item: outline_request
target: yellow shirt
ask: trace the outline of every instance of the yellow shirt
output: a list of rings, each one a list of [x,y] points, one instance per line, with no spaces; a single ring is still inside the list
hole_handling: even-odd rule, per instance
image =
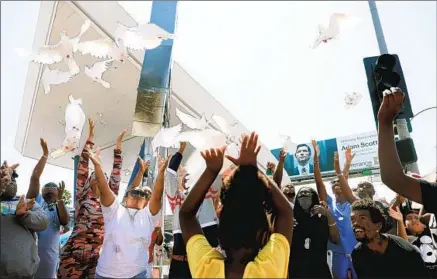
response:
[[[262,250],[258,254],[255,259],[247,264],[244,273],[243,278],[288,278],[288,268],[290,249],[289,243],[283,235],[279,234],[272,234],[268,242]],[[189,267],[193,278],[225,278],[225,270],[224,259],[221,253],[216,250],[215,248],[211,247],[204,235],[197,235],[191,237],[186,246]]]

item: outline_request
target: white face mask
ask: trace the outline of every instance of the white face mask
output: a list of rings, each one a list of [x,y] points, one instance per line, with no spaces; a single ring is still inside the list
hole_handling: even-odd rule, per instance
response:
[[[302,209],[307,210],[309,209],[312,204],[312,197],[308,197],[304,196],[305,197],[300,197],[297,199],[299,203],[302,208]]]

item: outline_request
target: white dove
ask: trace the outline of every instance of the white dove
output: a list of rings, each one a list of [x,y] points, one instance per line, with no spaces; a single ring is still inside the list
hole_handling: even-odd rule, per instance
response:
[[[41,80],[41,85],[42,85],[44,89],[44,93],[47,94],[49,93],[51,89],[51,85],[57,85],[66,83],[71,80],[72,76],[73,75],[69,72],[60,71],[56,69],[55,70],[51,70],[47,67],[46,67],[42,75]]]
[[[103,73],[108,70],[108,69],[112,64],[113,60],[111,59],[109,60],[108,60],[97,62],[90,67],[86,66],[84,70],[86,75],[91,78],[94,82],[96,82],[100,83],[103,87],[108,88],[110,88],[110,83],[106,82],[102,78]]]
[[[127,48],[139,51],[149,49],[153,49],[161,45],[163,39],[171,39],[174,37],[169,33],[160,27],[155,24],[151,23],[141,24],[135,27],[129,27],[125,26],[119,22],[117,22],[117,28],[115,32],[115,36],[116,40],[122,40]]]
[[[352,27],[357,21],[355,17],[349,16],[343,13],[335,13],[331,15],[329,25],[327,29],[319,24],[318,27],[318,35],[312,47],[314,49],[318,47],[322,42],[326,43],[330,40],[335,39],[339,34],[342,28],[348,27]]]
[[[56,158],[76,149],[80,140],[83,128],[85,121],[85,114],[82,108],[82,100],[80,99],[75,100],[71,94],[69,97],[69,103],[66,108],[65,115],[65,131],[66,137],[63,142],[62,147],[52,152],[51,153],[52,158]]]
[[[28,53],[25,51],[19,49],[15,51],[21,56],[26,56],[32,61],[37,63],[46,64],[51,64],[58,63],[62,61],[65,61],[71,74],[74,75],[78,74],[80,71],[79,67],[75,61],[73,55],[77,50],[78,45],[81,38],[84,33],[89,29],[90,25],[90,20],[86,20],[84,24],[82,25],[80,33],[76,37],[72,38],[68,37],[65,31],[62,31],[60,35],[60,40],[57,44],[53,45],[45,45],[41,47],[33,53]]]
[[[280,138],[282,143],[282,147],[286,153],[292,153],[296,146],[296,145],[292,143],[291,138],[290,136],[284,135],[279,135]]]
[[[362,98],[362,95],[358,93],[354,92],[350,93],[345,93],[344,102],[345,100],[345,108],[347,109],[351,108],[355,106],[359,103]]]
[[[154,154],[157,155],[158,149],[160,147],[168,148],[174,145],[178,142],[177,139],[180,134],[182,127],[181,123],[179,125],[168,128],[161,128],[158,132],[154,137],[151,143]]]
[[[227,145],[227,140],[225,134],[214,129],[207,129],[203,130],[195,130],[183,132],[178,136],[177,142],[189,142],[195,149],[202,150],[208,148],[218,148]]]
[[[88,41],[78,44],[78,50],[84,55],[88,54],[93,56],[97,58],[108,58],[112,60],[116,60],[123,63],[127,60],[128,56],[127,49],[123,41],[124,40],[119,39],[114,42],[110,39],[100,39],[98,40]]]
[[[237,131],[236,127],[238,123],[228,124],[228,122],[222,117],[215,114],[213,114],[211,118],[212,118],[213,122],[217,125],[220,131],[224,134],[226,138],[226,142],[231,149],[235,149],[239,151],[240,147],[239,137],[240,133]]]
[[[195,118],[188,114],[181,112],[177,107],[176,109],[176,115],[180,120],[180,121],[188,127],[195,130],[203,130],[210,126],[208,124],[204,113],[202,116],[200,119]]]

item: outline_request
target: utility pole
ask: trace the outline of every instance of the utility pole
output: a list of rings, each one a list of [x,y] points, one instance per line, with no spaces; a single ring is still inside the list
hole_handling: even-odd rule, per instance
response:
[[[380,54],[389,54],[383,31],[378,12],[375,1],[369,0],[368,2],[375,32],[377,38]],[[410,138],[410,133],[409,133],[406,119],[396,119],[396,126],[400,140]],[[417,163],[413,163],[408,166],[409,170],[414,173],[420,174],[419,169]]]

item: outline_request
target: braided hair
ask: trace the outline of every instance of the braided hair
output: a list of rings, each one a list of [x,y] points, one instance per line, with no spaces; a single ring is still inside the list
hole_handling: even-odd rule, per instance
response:
[[[267,243],[271,233],[271,222],[268,215],[273,213],[273,221],[274,217],[273,203],[271,193],[268,187],[268,181],[264,174],[258,171],[257,167],[251,166],[239,166],[229,176],[224,179],[220,197],[223,206],[220,216],[219,241],[221,247],[225,252],[242,248],[251,249],[255,258],[260,249]]]

